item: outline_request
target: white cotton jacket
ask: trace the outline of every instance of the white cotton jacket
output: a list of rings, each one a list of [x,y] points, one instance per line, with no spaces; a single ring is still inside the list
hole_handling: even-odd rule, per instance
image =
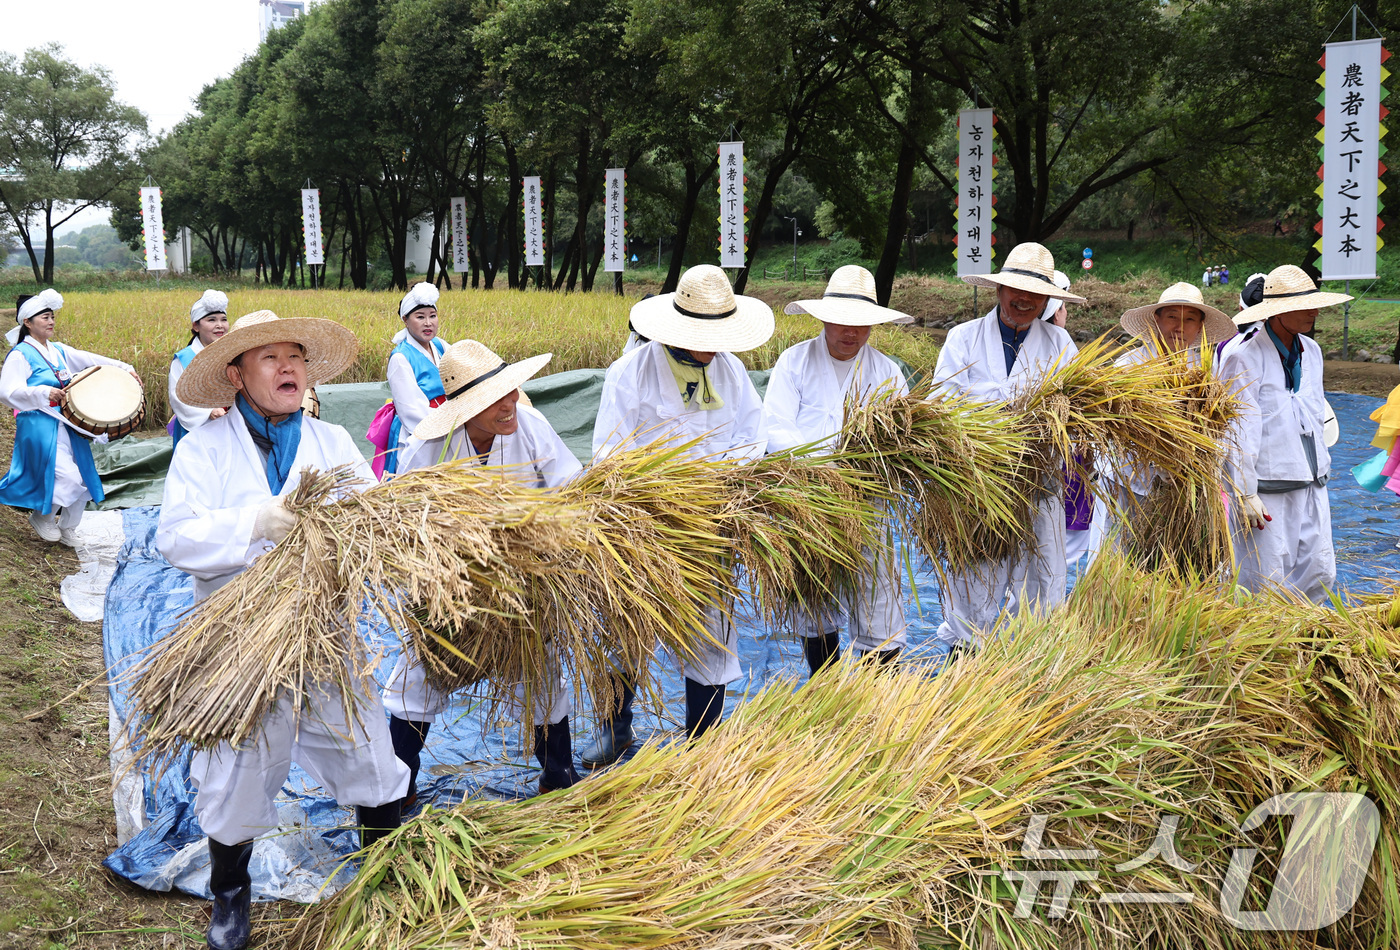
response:
[[[510,435],[495,435],[490,451],[483,457],[476,456],[463,424],[450,435],[424,442],[411,438],[404,448],[405,462],[398,468],[400,473],[458,459],[475,457],[482,466],[505,466],[509,472],[529,487],[554,488],[570,480],[582,471],[582,466],[543,415],[532,407],[517,404],[517,431]]]
[[[1217,374],[1228,382],[1239,403],[1239,416],[1232,428],[1232,443],[1228,458],[1231,475],[1238,490],[1245,495],[1293,490],[1312,484],[1324,484],[1330,473],[1330,456],[1322,435],[1325,406],[1323,383],[1323,354],[1318,344],[1308,337],[1300,337],[1302,382],[1296,394],[1288,389],[1280,354],[1262,323],[1257,323],[1234,338],[1223,349]]]
[[[859,403],[866,403],[878,392],[890,389],[901,395],[908,392],[907,380],[895,362],[866,343],[850,362],[849,373],[844,382],[840,380],[837,361],[831,357],[823,335],[785,349],[775,363],[764,398],[764,420],[770,453],[825,440],[824,450],[832,450],[843,424],[846,397],[851,394]]]
[[[196,603],[204,599],[244,570],[273,547],[266,539],[254,537],[254,524],[260,507],[273,498],[267,482],[265,461],[254,444],[241,413],[236,408],[198,428],[183,439],[167,474],[156,540],[158,549],[171,565],[193,576]],[[377,480],[349,434],[344,428],[303,415],[300,444],[282,495],[295,491],[304,468],[322,471],[348,464],[368,488]]]
[[[1006,372],[1003,344],[999,329],[997,310],[993,309],[982,318],[956,327],[949,332],[935,366],[935,379],[946,392],[962,394],[975,401],[994,402],[1007,401],[1022,390],[1035,386],[1043,379],[1071,361],[1077,353],[1077,347],[1066,330],[1038,318],[1031,324],[1010,373]]]
[[[177,386],[185,367],[178,358],[174,358],[171,362],[168,374],[167,388],[168,402],[174,415],[187,432],[193,431],[209,421],[211,409],[190,406],[180,400],[177,395]],[[190,347],[196,355],[205,347],[197,337],[191,342]]]
[[[757,459],[764,454],[767,440],[763,421],[763,404],[741,361],[730,353],[717,353],[707,368],[711,385],[725,403],[715,410],[686,409],[662,344],[653,340],[629,352],[611,365],[606,373],[593,438],[594,457],[606,457],[636,433],[642,443],[670,437],[682,442],[704,437],[691,453],[694,457],[711,456],[739,459]]]

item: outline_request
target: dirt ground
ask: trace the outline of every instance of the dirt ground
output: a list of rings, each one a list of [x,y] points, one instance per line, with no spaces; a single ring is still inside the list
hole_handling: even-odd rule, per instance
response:
[[[0,950],[50,950],[54,948],[169,948],[202,946],[208,904],[179,895],[153,894],[129,884],[102,868],[101,861],[117,846],[108,761],[108,717],[100,624],[77,623],[62,606],[59,593],[60,578],[77,570],[78,562],[69,549],[37,540],[22,513],[0,506],[0,587],[10,606],[0,613]],[[1326,388],[1384,397],[1400,380],[1400,369],[1394,365],[1327,362]],[[8,458],[14,433],[10,413],[0,414],[0,459]],[[261,905],[256,912],[266,921],[296,911],[292,905]],[[912,332],[931,333],[941,343],[947,331],[916,328]]]

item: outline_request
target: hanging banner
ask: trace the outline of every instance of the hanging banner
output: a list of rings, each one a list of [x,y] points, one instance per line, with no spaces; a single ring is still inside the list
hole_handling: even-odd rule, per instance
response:
[[[526,266],[542,266],[544,262],[544,239],[542,229],[542,215],[541,176],[525,176],[524,181],[524,214],[525,234],[524,245]]]
[[[746,233],[747,209],[744,202],[746,180],[744,173],[743,141],[719,143],[719,163],[720,231],[719,236],[720,266],[724,268],[741,268],[746,266],[747,237]]]
[[[1381,82],[1390,74],[1382,65],[1389,55],[1379,39],[1324,44],[1321,78],[1323,111],[1316,117],[1325,126],[1316,136],[1322,143],[1319,194],[1322,198],[1316,230],[1322,235],[1315,246],[1321,253],[1320,266],[1323,280],[1375,279],[1377,250],[1384,245],[1377,232],[1381,229],[1379,193],[1384,189],[1378,178],[1386,169],[1380,161],[1386,150],[1380,139],[1387,132],[1382,122],[1388,112],[1381,103],[1386,94]]]
[[[994,232],[993,181],[995,176],[993,146],[994,118],[992,109],[960,110],[958,122],[958,181],[955,238],[958,276],[990,274],[992,270]]]
[[[163,220],[161,190],[155,186],[140,187],[144,244],[145,248],[147,270],[166,270],[167,266]]]
[[[605,225],[604,238],[605,242],[604,263],[604,272],[623,272],[626,258],[625,181],[624,168],[610,168],[605,170]]]
[[[469,237],[465,196],[450,198],[451,216],[450,237],[452,252],[453,270],[459,273],[466,273],[469,269],[468,243]]]
[[[319,189],[305,188],[301,190],[305,256],[305,263],[309,265],[324,265],[324,254],[322,225],[320,212]]]

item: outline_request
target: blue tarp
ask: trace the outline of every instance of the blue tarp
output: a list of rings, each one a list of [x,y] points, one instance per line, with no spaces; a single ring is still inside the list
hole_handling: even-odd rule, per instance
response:
[[[1346,473],[1374,452],[1368,444],[1375,427],[1366,417],[1382,401],[1373,397],[1328,394],[1342,428],[1342,439],[1333,451],[1332,507],[1340,586],[1355,594],[1380,589],[1380,580],[1396,574],[1399,501],[1391,492],[1369,493],[1359,489]],[[456,803],[464,796],[514,798],[532,794],[536,767],[517,730],[486,722],[473,707],[478,697],[462,695],[458,705],[434,727],[424,751],[420,794],[438,804]],[[352,812],[319,795],[305,774],[295,767],[278,802],[284,833],[260,840],[254,857],[255,892],[260,899],[314,900],[335,869],[355,848]],[[125,511],[126,544],[108,592],[104,636],[107,663],[120,674],[130,657],[169,630],[193,600],[188,577],[170,567],[153,547],[158,509],[147,507]],[[178,764],[129,795],[146,826],[106,860],[107,867],[150,890],[178,889],[207,898],[207,855],[192,809],[186,762]],[[744,676],[729,687],[726,705],[730,711],[743,696],[780,677],[806,678],[798,646],[751,622],[741,624],[740,647]],[[941,619],[936,586],[929,575],[919,577],[918,602],[909,605],[911,651],[934,663],[939,650],[928,642]],[[647,711],[638,715],[643,737],[683,722],[683,683],[673,676],[662,679],[667,702],[659,717]],[[579,748],[588,741],[587,696],[575,696],[574,742]],[[124,722],[128,709],[127,685],[115,674],[110,694],[115,717]],[[375,645],[386,648],[385,673],[395,659],[396,642],[390,632],[380,629],[365,632]],[[350,871],[343,868],[330,886],[338,887]]]

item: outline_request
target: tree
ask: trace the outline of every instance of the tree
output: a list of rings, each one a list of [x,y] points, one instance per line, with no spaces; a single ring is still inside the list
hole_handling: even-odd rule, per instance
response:
[[[61,46],[50,45],[27,51],[21,62],[10,56],[0,56],[0,167],[10,170],[0,181],[0,204],[19,235],[28,254],[36,281],[50,283],[53,279],[55,230],[81,211],[106,200],[117,188],[134,185],[137,173],[127,148],[147,130],[144,114],[116,100],[109,74],[102,68],[86,70],[63,58]],[[41,268],[30,231],[41,222],[44,235],[44,260]]]

